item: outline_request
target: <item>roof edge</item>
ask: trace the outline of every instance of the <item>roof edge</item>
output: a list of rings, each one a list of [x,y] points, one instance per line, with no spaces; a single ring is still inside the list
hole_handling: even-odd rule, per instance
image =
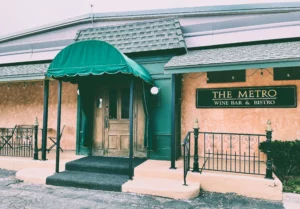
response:
[[[24,77],[26,76],[13,76],[7,77],[9,76],[4,76],[0,77],[0,83],[14,82],[31,81],[37,81],[44,80],[46,79],[45,75],[39,74],[33,74],[29,76]]]
[[[285,67],[295,67],[300,65],[300,63],[299,59],[282,59],[278,60],[272,60],[260,62],[256,62],[238,63],[231,63],[227,65],[219,65],[207,66],[189,67],[174,69],[165,69],[164,67],[164,74],[168,75],[171,74],[183,74],[188,73],[207,72],[226,71],[230,70],[251,69],[264,68]]]
[[[93,14],[88,14],[79,16],[58,22],[45,25],[17,32],[2,36],[0,36],[0,43],[30,35],[59,28],[72,25],[79,24],[91,21],[93,15],[94,17],[94,21],[125,19],[157,18],[177,16],[177,17],[189,15],[222,15],[238,14],[266,12],[283,12],[300,11],[300,2],[288,2],[284,3],[274,3],[252,4],[223,5],[217,6],[190,7],[180,8],[163,9],[153,10],[148,10],[119,12],[99,13]]]

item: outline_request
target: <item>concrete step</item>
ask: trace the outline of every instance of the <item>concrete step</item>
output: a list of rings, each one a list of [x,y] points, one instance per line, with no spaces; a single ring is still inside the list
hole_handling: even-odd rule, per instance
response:
[[[126,175],[107,174],[99,173],[88,172],[72,171],[63,171],[65,172],[58,173],[48,177],[46,180],[46,184],[48,185],[59,186],[82,188],[98,190],[113,191],[117,191],[121,192],[122,185],[127,181],[128,181],[128,176]]]
[[[183,183],[183,170],[181,165],[175,165],[178,166],[177,169],[170,169],[170,164],[168,161],[148,160],[146,162],[136,167],[135,170],[134,177],[137,178],[156,178],[173,180],[182,181]]]
[[[69,171],[92,172],[95,173],[118,174],[123,175],[128,175],[129,173],[129,159],[127,158],[111,157],[93,156],[89,156],[89,157],[82,158],[77,160],[66,163],[66,170]],[[138,158],[134,158],[133,161],[133,167],[137,166],[145,161],[147,159]]]
[[[134,178],[136,179],[126,182],[122,187],[122,192],[129,192],[134,193],[151,195],[171,198],[178,199],[192,199],[200,195],[200,183],[196,183],[192,182],[187,185],[183,185],[182,181],[171,180],[155,178]]]
[[[52,175],[55,173],[53,168],[26,168],[19,170],[16,174],[16,178],[25,182],[32,183],[42,184],[46,184],[46,181],[47,177]]]

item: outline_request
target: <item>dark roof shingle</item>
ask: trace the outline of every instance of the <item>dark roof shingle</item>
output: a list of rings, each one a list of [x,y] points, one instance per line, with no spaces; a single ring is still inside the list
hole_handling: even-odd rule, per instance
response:
[[[143,21],[132,23],[120,25],[113,25],[102,27],[82,29],[78,31],[75,41],[92,40],[101,40],[107,42],[111,44],[123,53],[143,52],[150,51],[185,48],[186,47],[181,28],[180,24],[178,20],[173,18],[168,18],[164,19],[159,19],[148,21]]]
[[[5,76],[12,77],[20,77],[38,75],[44,75],[48,68],[49,64],[50,63],[45,63],[41,64],[29,64],[10,66],[0,66],[0,77],[7,77]]]
[[[278,60],[287,59],[291,60],[296,59],[297,61],[300,57],[300,41],[290,41],[292,42],[273,43],[259,44],[253,45],[239,46],[229,47],[210,49],[206,49],[190,51],[187,54],[173,57],[164,67],[166,69],[179,68],[201,66],[209,66],[226,64],[233,63],[239,63],[264,62]]]

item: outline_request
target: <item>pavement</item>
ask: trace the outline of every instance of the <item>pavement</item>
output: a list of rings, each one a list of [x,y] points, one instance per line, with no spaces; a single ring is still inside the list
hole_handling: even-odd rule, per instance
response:
[[[4,156],[0,156],[0,163],[1,161],[0,168],[3,169],[19,171],[23,169],[30,168],[41,168],[50,169],[54,172],[55,171],[56,163],[56,159],[55,150],[54,150],[49,153],[47,153],[47,159],[46,161],[38,160],[33,160],[32,158],[24,157]],[[62,171],[65,169],[65,165],[67,162],[75,160],[83,157],[85,157],[80,155],[76,155],[75,151],[65,151],[61,153],[60,154],[60,171]],[[39,152],[39,159],[41,159],[41,152]]]
[[[42,208],[53,209],[61,208],[82,209],[107,208],[130,209],[159,209],[163,208],[178,209],[190,209],[194,208],[209,209],[215,209],[219,208],[226,209],[235,209],[239,208],[246,209],[280,209],[284,208],[282,202],[268,201],[244,197],[233,194],[227,194],[202,192],[202,195],[194,199],[184,201],[165,198],[146,195],[141,195],[129,193],[112,192],[62,187],[57,187],[38,184],[25,183],[20,181],[15,178],[15,171],[11,171],[0,169],[0,209],[17,209],[21,208],[28,209],[38,209]],[[292,200],[299,200],[297,196],[289,199]]]
[[[300,209],[300,194],[288,193],[283,193],[283,203],[285,208],[288,209]]]

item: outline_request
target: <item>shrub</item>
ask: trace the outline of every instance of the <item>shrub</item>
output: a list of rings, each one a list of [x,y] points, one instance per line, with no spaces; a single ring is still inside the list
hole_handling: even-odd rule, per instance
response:
[[[300,167],[300,142],[299,140],[291,141],[280,141],[276,140],[271,142],[270,151],[271,151],[270,156],[273,161],[273,164],[275,168],[274,171],[278,177],[284,177],[290,175],[299,175]],[[263,143],[260,143],[259,149],[266,154],[267,148],[267,143],[265,142],[261,142]]]

